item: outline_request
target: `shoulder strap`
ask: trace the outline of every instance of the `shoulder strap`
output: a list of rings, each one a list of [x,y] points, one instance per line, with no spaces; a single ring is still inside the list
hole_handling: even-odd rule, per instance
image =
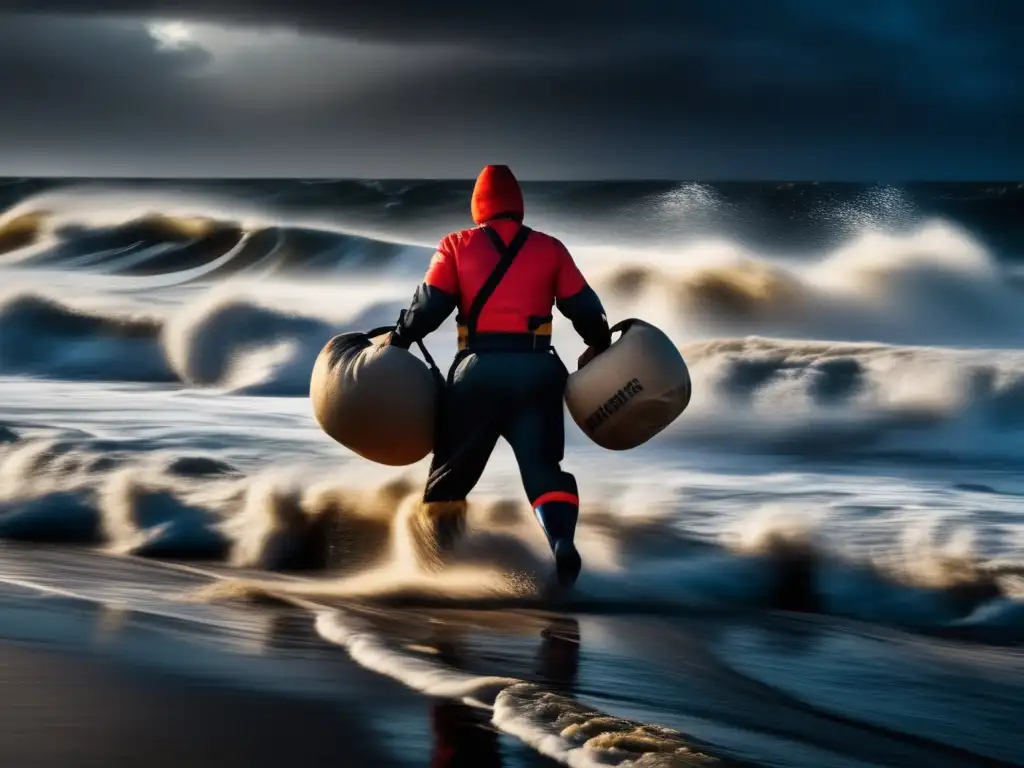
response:
[[[500,258],[494,269],[476,295],[472,304],[468,311],[466,323],[469,337],[475,336],[478,319],[485,305],[507,272],[515,258],[525,243],[531,231],[528,227],[522,225],[510,244],[506,246],[498,233],[493,229],[485,225],[481,228],[490,238]]]

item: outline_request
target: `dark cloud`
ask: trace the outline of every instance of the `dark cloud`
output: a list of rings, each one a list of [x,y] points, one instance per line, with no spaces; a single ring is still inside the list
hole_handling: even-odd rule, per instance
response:
[[[1015,32],[1024,22],[1024,7],[1015,0],[776,0],[765,2],[758,0],[589,0],[585,2],[553,2],[549,0],[518,0],[514,4],[474,0],[368,0],[334,3],[308,0],[2,0],[0,11],[48,14],[118,14],[215,20],[227,23],[277,25],[374,40],[482,43],[492,47],[553,41],[571,50],[589,41],[612,46],[659,39],[679,47],[707,50],[734,40],[737,35],[803,47],[809,44],[827,52],[831,42],[908,44],[929,38],[937,45],[956,44],[973,34],[981,34],[994,44],[1015,49]]]
[[[124,0],[0,0],[0,9],[33,13],[0,25],[0,86],[13,109],[0,118],[0,138],[7,147],[25,145],[31,129],[36,145],[157,165],[152,153],[173,153],[178,167],[203,166],[212,172],[365,175],[470,175],[479,164],[498,158],[516,162],[529,175],[721,177],[1017,177],[1024,173],[1024,54],[1014,38],[1024,26],[1024,4],[1013,0],[747,0],[560,3],[521,0],[513,6],[456,0],[325,3],[302,0],[175,0],[131,2]],[[352,72],[299,67],[268,75],[267,93],[287,94],[316,80],[320,97],[304,101],[299,112],[266,103],[256,108],[219,98],[202,66],[211,54],[198,48],[160,52],[141,25],[110,18],[208,19],[228,26],[271,27],[399,46],[361,63],[371,87],[351,88]],[[384,77],[382,62],[400,59],[405,63]]]
[[[0,156],[8,167],[38,164],[51,171],[70,156],[116,157],[134,145],[148,145],[150,136],[176,134],[179,144],[214,133],[223,126],[220,115],[191,78],[209,60],[209,53],[197,47],[158,50],[157,42],[138,24],[105,23],[37,17],[12,17],[0,22]]]
[[[726,0],[717,9],[715,3],[651,0],[593,0],[583,3],[556,3],[543,0],[520,0],[514,4],[484,3],[468,0],[442,0],[423,2],[416,0],[389,0],[331,3],[314,0],[213,0],[207,3],[199,0],[99,0],[85,3],[81,0],[3,0],[0,10],[30,13],[105,14],[125,14],[162,17],[177,16],[230,23],[279,25],[306,30],[335,33],[368,40],[410,42],[482,43],[501,46],[526,41],[557,41],[571,46],[581,40],[603,40],[655,33],[696,34],[715,31],[721,20],[729,16],[726,6],[752,5]]]

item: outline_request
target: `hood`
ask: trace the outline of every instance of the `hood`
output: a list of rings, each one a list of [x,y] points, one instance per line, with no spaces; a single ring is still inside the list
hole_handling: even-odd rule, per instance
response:
[[[509,167],[504,165],[488,165],[479,174],[472,194],[471,210],[474,222],[478,225],[499,217],[510,218],[522,221],[524,214],[524,205],[520,185]]]

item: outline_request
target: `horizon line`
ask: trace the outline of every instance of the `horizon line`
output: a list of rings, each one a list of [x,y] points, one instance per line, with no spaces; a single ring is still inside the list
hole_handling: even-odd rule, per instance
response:
[[[578,183],[673,184],[776,184],[807,185],[830,184],[973,184],[1024,185],[1024,178],[953,178],[949,177],[892,179],[820,178],[751,177],[747,178],[653,177],[614,177],[532,178],[520,175],[519,182],[526,184]],[[212,182],[225,181],[249,181],[374,182],[440,182],[473,183],[477,177],[447,176],[420,177],[383,175],[379,176],[235,175],[212,176],[194,175],[104,174],[59,174],[26,174],[0,175],[1,180],[52,180],[172,181]]]

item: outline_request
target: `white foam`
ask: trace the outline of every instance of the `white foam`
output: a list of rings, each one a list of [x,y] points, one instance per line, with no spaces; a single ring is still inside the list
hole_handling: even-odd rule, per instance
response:
[[[522,683],[503,689],[497,697],[494,708],[493,722],[502,730],[520,739],[541,753],[573,768],[598,768],[609,766],[624,768],[680,768],[687,766],[720,765],[723,761],[699,749],[687,736],[675,730],[616,717],[529,683]]]
[[[455,670],[433,660],[402,651],[387,642],[382,636],[354,618],[339,611],[327,610],[316,615],[316,629],[326,640],[345,647],[354,660],[366,668],[395,679],[411,688],[427,695],[460,700],[473,706],[485,708],[491,707],[498,692],[509,685],[519,682],[516,678],[472,675]]]
[[[584,272],[596,284],[613,318],[636,314],[661,325],[680,341],[750,333],[798,339],[871,340],[900,344],[1017,345],[1024,342],[1024,315],[1018,290],[1008,283],[992,255],[976,239],[945,221],[931,221],[907,233],[862,232],[838,248],[798,261],[767,256],[726,237],[679,246],[633,251],[619,247],[586,249],[577,256]]]

